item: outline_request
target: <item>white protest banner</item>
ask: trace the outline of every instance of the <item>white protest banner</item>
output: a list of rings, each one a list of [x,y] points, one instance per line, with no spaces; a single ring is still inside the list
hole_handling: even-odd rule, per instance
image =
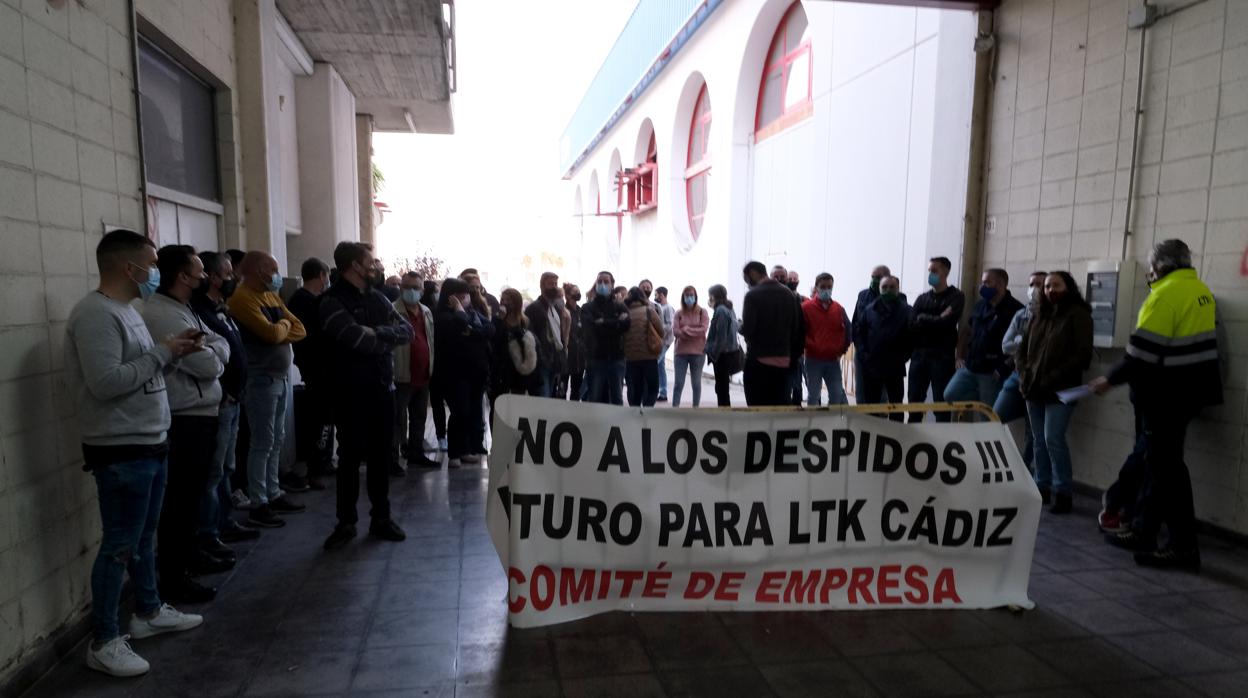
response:
[[[613,610],[772,610],[1033,607],[1026,592],[1042,502],[1007,429],[999,423],[905,424],[858,413],[817,410],[748,412],[627,408],[505,395],[496,402],[486,522],[509,581],[510,622],[517,627],[543,626]]]

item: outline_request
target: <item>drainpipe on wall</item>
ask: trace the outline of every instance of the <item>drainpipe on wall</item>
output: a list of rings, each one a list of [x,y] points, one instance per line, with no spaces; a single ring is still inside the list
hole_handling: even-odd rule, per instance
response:
[[[142,130],[142,101],[139,86],[139,60],[137,12],[135,0],[128,0],[127,6],[130,34],[130,46],[131,52],[134,108],[139,178],[139,190],[143,213],[144,234],[156,242],[157,238],[151,209],[148,202],[144,138]]]
[[[963,226],[962,266],[960,283],[963,290],[978,287],[986,204],[984,181],[987,164],[987,143],[990,118],[990,97],[994,84],[992,75],[996,54],[996,43],[993,35],[994,15],[989,9],[977,12],[978,31],[974,46],[976,53],[968,169]],[[969,314],[972,304],[968,303],[965,312]]]

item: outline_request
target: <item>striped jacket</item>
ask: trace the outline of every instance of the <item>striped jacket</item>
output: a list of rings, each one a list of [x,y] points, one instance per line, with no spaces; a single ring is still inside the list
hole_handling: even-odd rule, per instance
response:
[[[1109,373],[1111,384],[1129,383],[1135,392],[1138,404],[1150,406],[1170,405],[1196,408],[1222,403],[1222,392],[1216,332],[1214,295],[1198,277],[1193,268],[1174,270],[1154,283],[1151,292],[1140,309],[1136,328],[1131,335],[1125,357]]]

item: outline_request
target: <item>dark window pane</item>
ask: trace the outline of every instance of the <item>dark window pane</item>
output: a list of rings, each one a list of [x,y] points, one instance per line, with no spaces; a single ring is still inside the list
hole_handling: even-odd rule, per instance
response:
[[[140,117],[146,178],[149,182],[208,200],[220,201],[214,125],[215,113],[212,88],[191,75],[187,70],[144,40],[139,41],[139,89],[141,101]]]

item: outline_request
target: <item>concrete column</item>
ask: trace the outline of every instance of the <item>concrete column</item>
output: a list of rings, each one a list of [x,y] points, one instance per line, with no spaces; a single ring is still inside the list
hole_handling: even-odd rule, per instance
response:
[[[373,203],[375,192],[373,187],[372,170],[372,137],[373,123],[372,116],[368,114],[356,114],[356,152],[358,179],[359,207],[359,235],[361,241],[376,245],[376,234],[374,222],[375,210]]]
[[[235,0],[234,18],[238,95],[243,196],[246,249],[273,252],[273,230],[271,225],[270,170],[268,159],[268,141],[277,135],[270,132],[265,106],[265,99],[268,77],[265,72],[266,43],[270,38],[268,30],[275,9],[272,0]]]

